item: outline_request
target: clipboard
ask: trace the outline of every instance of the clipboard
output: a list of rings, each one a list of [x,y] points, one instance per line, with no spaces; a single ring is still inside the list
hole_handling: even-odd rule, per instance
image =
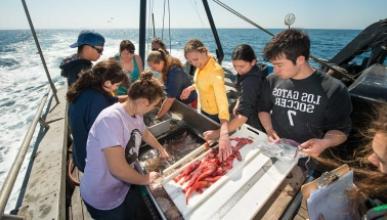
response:
[[[320,177],[312,181],[301,186],[301,191],[303,195],[304,198],[307,199],[309,198],[311,193],[321,187],[326,186],[334,182],[352,170],[350,168],[347,164],[344,164],[337,168],[328,172],[324,172]]]
[[[353,172],[348,165],[345,164],[331,171],[323,173],[320,177],[313,181],[302,186],[301,189],[304,201],[306,202],[308,214],[311,220],[324,219],[337,219],[348,220],[359,219],[355,209],[352,207],[350,199],[347,195],[348,190],[354,187],[353,182]]]

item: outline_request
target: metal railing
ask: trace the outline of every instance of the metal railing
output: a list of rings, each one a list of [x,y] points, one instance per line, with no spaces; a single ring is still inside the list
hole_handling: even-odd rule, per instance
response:
[[[48,98],[48,94],[45,94],[42,98],[39,105],[38,109],[35,115],[31,125],[28,130],[22,142],[21,146],[14,162],[13,163],[11,168],[5,180],[0,192],[0,219],[2,219],[4,215],[4,211],[8,200],[12,191],[15,182],[29,147],[38,122],[40,121],[43,110]]]
[[[42,97],[38,109],[30,126],[25,136],[19,149],[19,151],[3,184],[0,193],[0,220],[5,219],[25,219],[20,216],[4,214],[5,209],[21,167],[29,148],[32,139],[36,128],[39,121],[43,126],[45,123],[41,116],[45,105],[48,99],[49,91]],[[57,104],[59,104],[59,101],[56,88],[52,80],[45,61],[36,33],[35,29],[32,22],[25,0],[21,0],[32,34],[37,48],[52,92]]]

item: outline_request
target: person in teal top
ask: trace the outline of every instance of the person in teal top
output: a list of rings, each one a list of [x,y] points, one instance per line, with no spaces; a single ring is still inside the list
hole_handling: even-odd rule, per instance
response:
[[[118,62],[119,62],[122,67],[124,74],[125,72],[128,78],[119,86],[115,92],[116,95],[127,95],[127,93],[130,83],[135,81],[139,79],[140,74],[143,70],[143,64],[142,60],[140,56],[136,54],[134,54],[135,50],[135,46],[134,45],[131,41],[127,40],[123,40],[120,44],[120,54],[114,57],[114,59]]]

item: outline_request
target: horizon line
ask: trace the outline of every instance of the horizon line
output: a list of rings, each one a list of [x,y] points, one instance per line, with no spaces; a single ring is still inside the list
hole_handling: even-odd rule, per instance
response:
[[[115,27],[113,28],[35,28],[35,30],[124,30],[122,29],[131,30],[139,30],[139,28],[129,27],[131,28]],[[309,30],[362,30],[366,28],[321,28],[315,27],[311,28],[309,27],[303,28],[299,27],[295,27],[296,29]],[[220,29],[243,29],[256,30],[263,31],[259,29],[252,27],[217,27],[218,31]],[[30,28],[0,28],[0,31],[10,31],[21,30],[19,31],[26,30],[30,30]],[[174,27],[170,29],[212,29],[209,27],[204,27],[206,28],[200,27]],[[269,28],[264,28],[267,29],[276,30],[280,30],[287,29],[287,27],[280,28],[278,27],[271,27]],[[156,28],[156,30],[162,30],[162,28]],[[148,28],[147,30],[152,30],[152,28]]]

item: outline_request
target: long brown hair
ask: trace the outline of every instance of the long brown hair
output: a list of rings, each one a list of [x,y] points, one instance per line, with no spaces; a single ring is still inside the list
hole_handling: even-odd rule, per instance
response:
[[[115,60],[110,59],[108,60],[102,61],[98,63],[91,69],[85,70],[80,73],[80,77],[69,89],[66,95],[68,102],[72,102],[80,95],[82,91],[88,88],[92,88],[97,90],[104,94],[109,96],[113,95],[103,89],[103,84],[107,81],[111,81],[111,83],[118,83],[123,81],[126,76],[122,71],[121,67]]]
[[[354,195],[358,197],[360,193],[368,197],[379,197],[381,196],[387,199],[387,174],[380,172],[371,164],[368,158],[373,152],[371,145],[372,144],[368,144],[365,149],[361,152],[363,156],[360,161],[361,167],[355,170],[359,175],[359,180],[356,184],[359,190]],[[387,104],[376,106],[377,111],[376,116],[366,134],[364,135],[368,138],[370,143],[375,134],[380,133],[387,137]],[[369,168],[364,170],[364,167]]]
[[[159,80],[155,79],[150,71],[146,71],[146,72],[141,73],[141,77],[140,80],[135,81],[130,87],[128,91],[128,95],[130,99],[135,100],[140,98],[144,98],[148,100],[151,103],[164,96],[164,90],[162,85]]]
[[[172,56],[167,54],[166,52],[161,49],[159,49],[150,52],[147,58],[147,62],[150,63],[154,63],[158,64],[162,61],[165,63],[161,72],[163,82],[165,83],[167,79],[167,75],[170,70],[175,66],[182,68],[182,64],[180,60]]]
[[[381,172],[367,159],[373,152],[371,143],[376,133],[381,133],[387,136],[387,105],[374,105],[375,117],[366,131],[362,133],[368,144],[362,148],[357,150],[356,154],[356,158],[350,161],[342,161],[337,159],[315,158],[324,165],[333,168],[345,163],[349,163],[353,171],[354,171],[356,188],[347,193],[356,206],[361,206],[361,202],[368,198],[382,198],[383,200],[387,199],[387,174]]]

